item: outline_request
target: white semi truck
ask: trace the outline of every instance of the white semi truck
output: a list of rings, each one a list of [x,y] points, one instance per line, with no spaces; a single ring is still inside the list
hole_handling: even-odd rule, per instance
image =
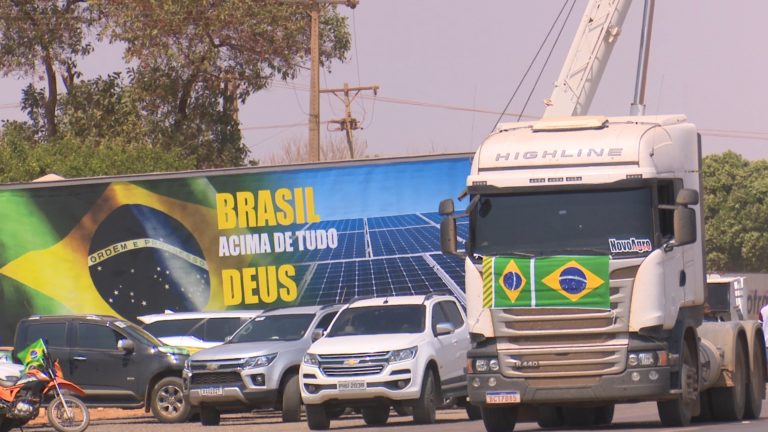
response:
[[[588,426],[611,423],[615,404],[656,400],[661,423],[670,426],[684,425],[697,418],[728,420],[758,418],[765,395],[766,369],[765,341],[758,321],[745,321],[732,300],[732,283],[706,283],[701,198],[701,146],[696,127],[681,115],[616,117],[584,116],[609,50],[628,7],[629,1],[591,0],[544,117],[539,121],[498,125],[476,152],[467,184],[468,207],[460,214],[455,213],[453,199],[441,202],[441,241],[443,252],[465,256],[467,312],[474,347],[468,352],[468,386],[470,403],[480,406],[487,431],[512,431],[518,421],[536,420],[543,426]]]

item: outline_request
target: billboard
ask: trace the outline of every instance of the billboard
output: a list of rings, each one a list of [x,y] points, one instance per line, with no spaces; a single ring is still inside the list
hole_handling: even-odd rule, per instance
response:
[[[165,311],[256,309],[285,305],[342,303],[356,296],[398,295],[450,290],[463,300],[463,262],[439,253],[439,216],[436,212],[440,199],[457,196],[464,188],[470,165],[470,155],[454,155],[437,157],[392,159],[273,168],[257,168],[80,180],[41,184],[9,185],[0,188],[0,345],[11,345],[16,321],[32,314],[110,314],[133,320],[140,315]]]

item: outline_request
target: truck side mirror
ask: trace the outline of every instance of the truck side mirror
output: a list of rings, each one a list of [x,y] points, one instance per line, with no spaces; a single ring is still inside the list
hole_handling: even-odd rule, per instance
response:
[[[696,226],[696,215],[695,210],[684,206],[678,206],[674,212],[674,246],[680,246],[694,243],[697,239]]]
[[[453,199],[445,199],[440,202],[439,207],[439,214],[443,216],[448,216],[453,214],[455,210],[454,209],[454,204]]]
[[[135,345],[133,341],[129,339],[120,339],[117,344],[117,349],[122,351],[127,354],[132,354],[135,350]]]
[[[448,216],[442,220],[440,226],[440,237],[441,249],[444,254],[457,255],[457,236],[456,221],[453,216]]]
[[[676,197],[676,204],[683,206],[697,205],[699,202],[699,196],[698,191],[691,189],[680,189]]]

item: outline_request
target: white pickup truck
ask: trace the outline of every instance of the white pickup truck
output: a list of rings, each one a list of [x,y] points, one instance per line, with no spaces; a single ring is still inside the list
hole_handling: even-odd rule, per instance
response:
[[[435,409],[448,399],[460,404],[466,404],[467,386],[465,369],[467,351],[471,346],[464,312],[455,299],[448,295],[419,295],[354,300],[340,312],[325,335],[313,343],[305,355],[300,370],[301,395],[305,405],[308,425],[311,430],[321,430],[330,428],[330,420],[349,407],[361,408],[365,422],[370,425],[380,425],[387,422],[391,406],[401,413],[411,411],[416,423],[434,423]],[[467,411],[471,418],[479,418],[479,410],[467,405]]]

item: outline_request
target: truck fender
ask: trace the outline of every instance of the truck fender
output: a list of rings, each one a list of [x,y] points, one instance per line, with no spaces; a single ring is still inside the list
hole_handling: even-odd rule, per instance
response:
[[[746,331],[741,321],[732,321],[716,322],[704,322],[699,328],[699,336],[716,346],[720,354],[721,363],[719,376],[715,382],[711,383],[711,387],[733,387],[734,383],[732,378],[735,365],[735,358],[739,337],[742,337],[747,344],[749,344]]]

